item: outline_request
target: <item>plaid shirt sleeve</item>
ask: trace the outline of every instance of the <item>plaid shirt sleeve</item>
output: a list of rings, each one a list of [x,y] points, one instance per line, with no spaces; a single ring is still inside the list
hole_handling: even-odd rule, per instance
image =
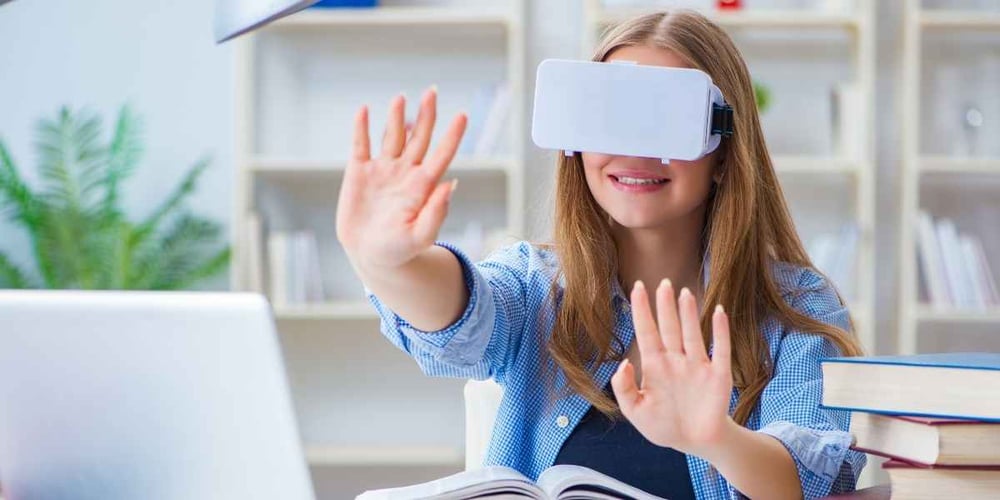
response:
[[[803,496],[807,499],[853,490],[866,460],[865,454],[850,449],[852,438],[848,431],[850,413],[822,408],[822,374],[819,360],[825,357],[840,356],[839,351],[831,341],[818,335],[793,330],[785,333],[778,347],[773,378],[762,394],[760,405],[760,432],[771,435],[783,443],[794,459],[802,486]],[[848,314],[832,287],[817,273],[808,270],[800,280],[797,294],[792,300],[792,306],[816,319],[848,330]]]
[[[493,378],[502,383],[506,369],[518,350],[526,315],[526,280],[532,248],[525,242],[500,248],[483,261],[475,264],[460,250],[451,244],[439,241],[435,244],[450,250],[460,262],[466,287],[469,291],[469,301],[459,319],[441,330],[430,332],[418,329],[391,310],[366,288],[366,295],[381,317],[380,330],[395,346],[412,356],[425,374],[446,377],[484,379]]]

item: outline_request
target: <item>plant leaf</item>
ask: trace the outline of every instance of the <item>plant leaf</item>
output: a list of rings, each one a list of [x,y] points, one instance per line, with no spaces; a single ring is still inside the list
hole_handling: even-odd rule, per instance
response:
[[[176,218],[169,227],[156,238],[143,246],[143,251],[136,258],[136,271],[130,281],[130,288],[177,289],[196,278],[197,272],[204,272],[207,265],[203,264],[208,256],[217,252],[216,248],[222,229],[218,223],[188,214],[184,214]]]
[[[154,289],[169,290],[185,289],[198,282],[217,275],[227,269],[231,258],[231,249],[227,247],[216,252],[215,254],[203,259],[203,261],[200,265],[191,268],[185,273],[177,274],[173,276],[171,282],[157,283],[154,284]]]
[[[19,221],[29,226],[29,231],[37,222],[36,212],[38,201],[35,195],[21,177],[4,143],[0,140],[0,209],[12,212],[7,215],[12,220]]]
[[[141,142],[142,124],[139,118],[134,114],[129,106],[123,106],[120,111],[116,122],[114,134],[108,149],[107,167],[102,181],[105,188],[105,196],[102,204],[105,211],[116,210],[120,182],[130,176],[135,169],[143,153],[143,147]]]
[[[13,263],[4,253],[0,252],[0,288],[12,288],[16,289],[35,288],[26,274]]]
[[[198,179],[210,163],[210,159],[206,157],[195,163],[184,176],[181,182],[167,198],[141,223],[137,227],[133,235],[134,240],[131,245],[139,245],[147,238],[156,233],[161,222],[181,206],[186,198],[192,194],[196,188]]]
[[[82,212],[94,205],[99,193],[84,188],[94,186],[104,170],[106,154],[105,150],[99,143],[101,123],[99,117],[85,111],[77,118],[70,109],[62,108],[56,121],[42,120],[39,125],[38,138],[36,145],[39,156],[39,169],[43,182],[43,196],[54,205],[67,208],[73,212]]]

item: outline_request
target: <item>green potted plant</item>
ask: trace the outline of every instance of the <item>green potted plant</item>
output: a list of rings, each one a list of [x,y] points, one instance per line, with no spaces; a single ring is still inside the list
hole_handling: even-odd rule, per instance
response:
[[[102,142],[101,120],[90,112],[76,112],[64,107],[55,118],[40,120],[37,132],[39,187],[33,188],[25,181],[4,144],[0,139],[0,214],[28,234],[34,264],[31,268],[17,265],[0,249],[0,288],[142,289],[167,290],[186,288],[227,269],[231,250],[222,240],[222,229],[219,223],[190,213],[183,202],[195,191],[198,179],[210,163],[205,159],[198,161],[188,170],[179,184],[144,218],[132,221],[120,206],[121,185],[138,167],[143,152],[140,122],[127,106],[120,110],[109,143]]]
[[[765,113],[770,106],[772,99],[772,93],[769,87],[762,83],[755,81],[753,83],[753,88],[755,96],[755,100],[758,111],[761,114]]]

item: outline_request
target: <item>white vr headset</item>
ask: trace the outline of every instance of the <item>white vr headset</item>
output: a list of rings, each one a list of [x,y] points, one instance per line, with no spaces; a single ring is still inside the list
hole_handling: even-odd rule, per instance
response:
[[[548,59],[538,65],[532,124],[532,141],[541,148],[563,150],[568,157],[577,151],[661,159],[665,164],[672,160],[696,160],[714,151],[723,138],[733,134],[733,112],[707,73],[694,69],[641,65],[631,62],[602,62]]]

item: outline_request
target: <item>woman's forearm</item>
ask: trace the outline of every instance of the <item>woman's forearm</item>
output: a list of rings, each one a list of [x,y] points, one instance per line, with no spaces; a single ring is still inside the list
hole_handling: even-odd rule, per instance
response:
[[[434,331],[442,329],[458,320],[468,303],[469,293],[465,284],[459,259],[449,250],[439,246],[432,246],[405,265],[392,269],[378,269],[356,266],[356,270],[364,284],[390,309],[416,328],[425,331]]]
[[[747,429],[730,420],[730,424],[712,450],[699,455],[713,465],[737,490],[751,498],[772,499],[799,499],[803,497],[802,488],[795,463],[791,455],[782,443],[772,436]]]

